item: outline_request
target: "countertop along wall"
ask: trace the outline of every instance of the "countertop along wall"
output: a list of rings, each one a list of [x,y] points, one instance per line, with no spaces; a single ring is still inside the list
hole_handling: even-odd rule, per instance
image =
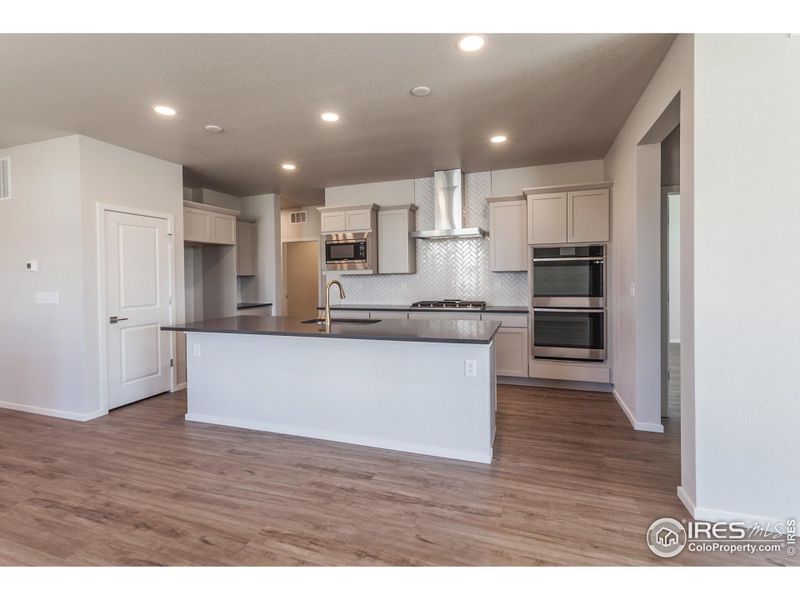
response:
[[[345,304],[409,304],[417,300],[452,298],[484,300],[493,305],[516,306],[527,304],[527,272],[497,273],[489,269],[489,239],[455,239],[451,240],[417,240],[417,273],[405,275],[357,275],[337,274],[327,279],[341,278],[346,290]],[[603,179],[603,160],[595,160],[465,174],[465,227],[480,227],[489,230],[487,197],[521,193],[522,187],[529,187],[598,181]],[[434,224],[433,177],[326,188],[326,206],[335,206],[373,203],[383,205],[417,204],[417,229],[432,229]]]

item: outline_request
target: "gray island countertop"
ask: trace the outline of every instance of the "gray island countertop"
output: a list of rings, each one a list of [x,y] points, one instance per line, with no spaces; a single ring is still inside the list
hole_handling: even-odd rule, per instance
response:
[[[397,320],[389,319],[371,323],[332,322],[331,332],[327,333],[314,323],[303,323],[301,319],[284,317],[240,316],[161,327],[166,331],[261,335],[340,338],[399,341],[486,344],[490,344],[500,326],[499,322],[489,321],[445,320]]]

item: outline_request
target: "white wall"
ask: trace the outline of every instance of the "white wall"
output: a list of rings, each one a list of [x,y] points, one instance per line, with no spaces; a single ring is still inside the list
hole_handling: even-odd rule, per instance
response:
[[[523,188],[595,182],[602,181],[604,177],[604,160],[591,160],[565,163],[532,166],[492,171],[491,196],[517,195]]]
[[[641,146],[644,139],[676,96],[680,94],[679,117],[680,121],[681,249],[681,368],[682,484],[689,497],[694,498],[694,432],[692,270],[693,166],[694,103],[693,96],[694,76],[693,39],[692,35],[679,35],[617,136],[605,158],[605,178],[613,181],[612,202],[611,293],[613,297],[612,314],[611,349],[616,397],[631,415],[637,428],[656,431],[660,429],[660,215],[660,140]],[[634,297],[629,293],[634,284]]]
[[[226,209],[240,211],[242,210],[242,204],[240,198],[232,195],[205,188],[196,188],[191,190],[192,194],[190,200]]]
[[[321,233],[321,216],[316,206],[308,206],[308,207],[284,209],[281,210],[281,236],[282,242],[305,241],[319,241]],[[291,224],[290,219],[290,213],[304,210],[307,214],[307,219],[306,223],[298,224]]]
[[[776,35],[697,35],[695,50],[695,114],[698,125],[695,134],[695,181],[697,202],[694,209],[695,315],[697,480],[696,501],[698,512],[707,516],[750,515],[780,520],[797,516],[800,508],[800,478],[798,474],[800,406],[800,320],[800,264],[796,259],[800,228],[800,38]]]
[[[2,283],[0,300],[0,407],[11,407],[76,418],[86,413],[84,368],[85,364],[83,317],[83,271],[79,157],[79,148],[77,135],[0,150],[0,157],[11,157],[12,199],[0,201],[0,279]],[[60,303],[56,305],[41,305],[33,303],[36,291],[55,291],[60,293]],[[39,259],[39,272],[25,272],[25,261]]]
[[[241,209],[243,218],[257,220],[257,248],[258,274],[256,278],[257,292],[255,297],[251,296],[247,299],[273,303],[273,314],[282,315],[281,286],[281,256],[280,252],[281,236],[281,221],[280,196],[276,194],[266,194],[241,198]],[[243,294],[253,294],[252,290],[246,290]]]
[[[0,403],[58,416],[80,419],[101,414],[100,335],[97,240],[98,224],[97,203],[104,203],[167,213],[174,217],[175,278],[174,285],[177,319],[183,320],[182,167],[78,135],[2,150],[0,156],[12,157],[12,200],[0,203],[0,249],[0,272],[11,293],[4,295],[0,325],[3,332],[0,367]],[[60,305],[34,305],[32,301],[34,291],[58,291],[62,297]],[[24,273],[23,266],[25,259],[39,258],[40,273]]]
[[[325,188],[325,206],[356,205],[374,203],[380,205],[393,205],[410,204],[414,202],[414,179],[399,180],[333,187]]]
[[[680,343],[680,210],[680,194],[669,194],[668,199],[668,279],[669,293],[668,316],[668,335],[670,343]]]

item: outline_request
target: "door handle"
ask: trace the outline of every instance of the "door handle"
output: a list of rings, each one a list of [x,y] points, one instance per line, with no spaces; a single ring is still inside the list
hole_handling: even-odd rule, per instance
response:
[[[120,321],[125,321],[129,319],[127,318],[120,318],[116,316],[111,316],[109,319],[110,324],[115,324],[119,322]]]

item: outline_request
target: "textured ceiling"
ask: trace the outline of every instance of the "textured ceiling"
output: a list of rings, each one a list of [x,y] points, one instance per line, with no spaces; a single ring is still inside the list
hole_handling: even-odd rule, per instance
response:
[[[72,133],[78,133],[184,165],[187,184],[205,186],[238,195],[280,192],[289,203],[320,203],[325,186],[426,176],[438,169],[460,167],[468,172],[602,157],[675,38],[673,34],[572,34],[488,35],[486,47],[471,55],[456,49],[457,36],[447,34],[271,35],[0,35],[0,81],[0,148]],[[160,117],[150,107],[163,103],[179,110],[175,118]],[[408,90],[417,85],[431,86],[433,93],[424,99],[411,96]],[[339,123],[323,123],[318,115],[328,109],[342,114]],[[496,131],[508,134],[509,142],[495,147],[487,138]],[[203,131],[206,124],[220,124],[226,131],[218,136]],[[279,167],[284,160],[297,163],[297,170],[289,174]]]

